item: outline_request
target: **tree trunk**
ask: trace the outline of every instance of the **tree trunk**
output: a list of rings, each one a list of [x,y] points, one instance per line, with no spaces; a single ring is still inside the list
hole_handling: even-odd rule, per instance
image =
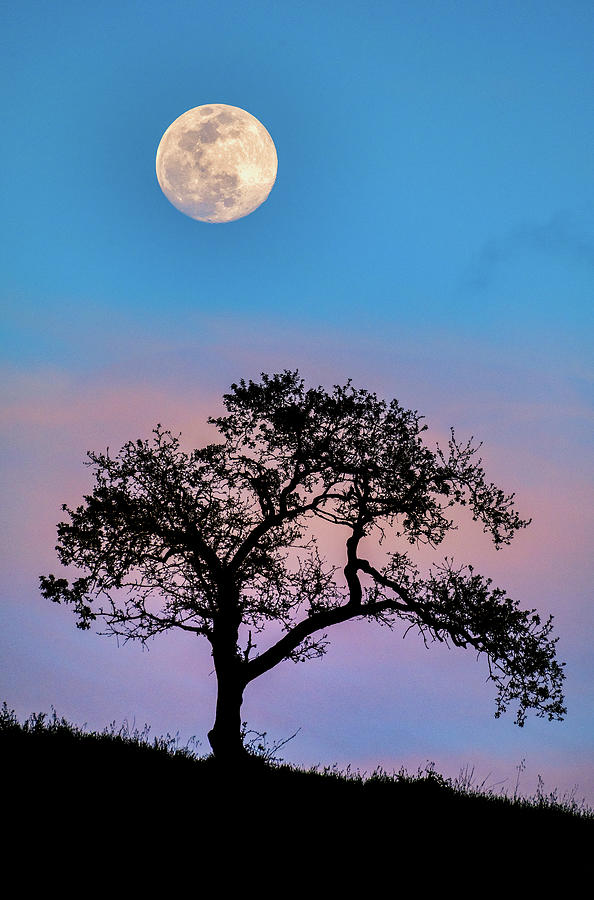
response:
[[[246,758],[246,752],[241,735],[241,708],[245,683],[234,673],[217,671],[218,687],[215,723],[208,736],[215,758],[220,761],[231,764],[237,763]]]
[[[243,663],[238,646],[238,634],[241,621],[236,586],[222,578],[219,585],[218,612],[213,619],[213,630],[211,639],[213,659],[217,678],[217,697],[215,723],[208,736],[215,758],[219,761],[232,766],[237,764],[248,755],[242,742],[241,727],[241,708],[246,682]]]
[[[215,723],[208,736],[215,758],[219,761],[232,765],[236,764],[246,756],[241,734],[241,708],[246,681],[241,670],[242,663],[238,653],[237,643],[239,621],[228,616],[220,616],[215,622],[215,626],[212,644],[213,648],[213,657],[217,679],[217,697]]]

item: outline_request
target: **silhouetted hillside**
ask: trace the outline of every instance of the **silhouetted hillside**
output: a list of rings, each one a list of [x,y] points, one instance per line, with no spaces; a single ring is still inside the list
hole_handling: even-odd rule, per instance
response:
[[[586,836],[594,824],[592,812],[572,801],[558,802],[554,796],[514,800],[474,792],[471,785],[462,791],[431,770],[418,776],[377,774],[365,779],[332,771],[305,771],[253,756],[241,771],[227,772],[211,758],[197,758],[189,749],[179,749],[172,738],[148,740],[147,733],[130,733],[112,728],[101,733],[88,733],[54,716],[33,715],[22,726],[6,705],[0,717],[0,742],[7,781],[13,788],[12,813],[22,813],[30,822],[51,821],[53,827],[83,832],[88,823],[134,829],[176,828],[186,840],[190,834],[205,847],[224,829],[225,841],[253,847],[261,837],[268,850],[290,834],[306,842],[324,840],[324,846],[341,841],[341,836],[356,833],[358,845],[389,835],[391,840],[440,833],[488,837],[497,835],[543,837],[549,842],[557,837]]]

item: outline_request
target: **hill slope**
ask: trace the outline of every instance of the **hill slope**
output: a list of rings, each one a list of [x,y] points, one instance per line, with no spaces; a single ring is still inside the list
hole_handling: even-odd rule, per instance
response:
[[[171,738],[148,741],[146,733],[132,735],[113,729],[91,734],[56,717],[32,716],[22,726],[6,705],[0,717],[0,742],[6,783],[12,787],[11,811],[33,821],[50,820],[56,828],[105,823],[137,827],[146,823],[148,814],[153,821],[175,821],[179,829],[189,828],[196,837],[211,841],[224,825],[226,841],[236,839],[245,844],[260,830],[273,844],[275,822],[287,833],[328,842],[355,831],[358,841],[374,842],[376,836],[389,833],[391,841],[442,829],[467,837],[481,833],[485,839],[498,834],[541,837],[549,843],[556,837],[585,836],[594,830],[592,812],[572,802],[558,803],[554,797],[516,800],[456,788],[435,772],[428,771],[416,777],[378,773],[366,779],[325,771],[305,771],[253,757],[239,772],[222,769],[212,757],[198,758],[187,749],[178,749]]]

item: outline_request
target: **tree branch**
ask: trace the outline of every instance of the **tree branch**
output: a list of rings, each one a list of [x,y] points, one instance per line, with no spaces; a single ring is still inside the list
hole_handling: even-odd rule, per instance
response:
[[[271,669],[283,660],[289,658],[290,654],[308,637],[317,632],[337,624],[359,617],[371,616],[375,617],[387,610],[406,610],[405,606],[394,601],[384,600],[378,603],[372,602],[356,606],[350,603],[330,610],[317,611],[291,628],[283,637],[267,650],[250,661],[244,669],[246,684],[265,672]]]

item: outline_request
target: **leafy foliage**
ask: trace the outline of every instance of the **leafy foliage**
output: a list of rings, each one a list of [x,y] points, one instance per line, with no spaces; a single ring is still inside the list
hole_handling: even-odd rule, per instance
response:
[[[490,677],[498,689],[497,716],[517,702],[516,723],[523,725],[528,708],[550,719],[563,718],[562,665],[556,662],[550,617],[544,624],[534,610],[526,611],[470,566],[457,566],[448,559],[423,578],[404,548],[422,543],[436,548],[454,525],[454,507],[467,506],[498,549],[510,543],[516,532],[530,524],[515,512],[513,497],[487,481],[475,442],[459,442],[452,430],[447,448],[425,446],[422,416],[347,383],[328,392],[321,387],[307,389],[298,372],[287,372],[233,385],[224,398],[227,415],[210,419],[222,441],[187,453],[176,436],[158,425],[151,440],[130,441],[117,454],[89,452],[95,481],[93,491],[76,510],[63,507],[70,520],[59,525],[57,552],[62,563],[83,572],[72,582],[50,575],[41,577],[42,593],[52,601],[70,603],[83,630],[100,618],[109,633],[143,641],[175,626],[210,640],[219,682],[233,676],[240,689],[284,659],[297,661],[324,654],[328,627],[352,618],[367,618],[392,627],[401,619],[427,638],[471,648],[487,657]],[[322,557],[310,528],[316,517],[346,532],[344,581]],[[360,542],[374,536],[380,544],[389,538],[392,550],[385,565],[378,568],[361,555]],[[270,623],[280,623],[283,635],[260,653],[253,639]]]

